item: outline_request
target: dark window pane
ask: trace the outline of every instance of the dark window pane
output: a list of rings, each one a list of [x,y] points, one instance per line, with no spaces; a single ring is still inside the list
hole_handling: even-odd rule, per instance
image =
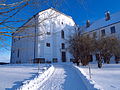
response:
[[[19,48],[18,50],[17,56],[19,59]]]
[[[93,60],[93,56],[91,55],[89,55],[87,56],[90,62],[94,61]]]
[[[110,28],[111,30],[111,34],[117,32],[115,30],[115,26],[114,26]]]
[[[101,36],[105,36],[106,34],[105,33],[105,29],[104,29],[102,30],[101,31]]]
[[[65,45],[66,44],[62,43],[62,49],[65,49]]]
[[[20,35],[18,39],[20,40]]]
[[[99,60],[99,54],[96,54],[96,60]]]
[[[50,35],[52,33],[48,32],[47,31],[47,35]]]
[[[50,47],[50,43],[46,43],[46,46],[49,47]]]
[[[61,38],[65,39],[64,38],[64,31],[62,29],[61,34]]]

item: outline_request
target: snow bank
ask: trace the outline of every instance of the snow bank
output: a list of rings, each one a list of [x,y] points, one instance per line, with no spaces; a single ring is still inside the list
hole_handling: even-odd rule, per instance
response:
[[[38,72],[38,65],[36,64],[7,64],[5,65],[0,65],[0,90],[15,90],[19,87],[20,87],[23,81],[31,79],[35,77],[37,72]],[[40,69],[44,68],[45,66],[46,68],[46,64],[40,64]]]
[[[105,90],[120,90],[120,64],[103,64],[103,67],[99,69],[97,65],[98,64],[90,64],[91,70],[92,80],[96,81],[94,82],[100,85]],[[89,79],[88,75],[89,77],[89,70],[88,66],[82,66],[80,67],[79,67],[84,73],[85,76]]]
[[[88,90],[104,90],[101,86],[98,85],[95,81],[91,80],[87,74],[80,68],[77,66],[73,65],[76,69],[76,70],[82,79]],[[93,89],[93,88],[94,88],[95,89]]]
[[[36,90],[43,84],[44,84],[45,81],[53,74],[54,70],[54,66],[53,65],[50,67],[41,74],[40,73],[32,80],[28,80],[22,83],[24,84],[19,88],[16,90]]]

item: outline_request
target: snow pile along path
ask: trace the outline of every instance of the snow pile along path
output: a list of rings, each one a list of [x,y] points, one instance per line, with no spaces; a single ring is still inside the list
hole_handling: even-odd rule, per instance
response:
[[[101,86],[97,84],[94,80],[90,79],[89,75],[85,75],[87,74],[82,70],[84,69],[79,68],[79,67],[74,65],[74,66],[81,77],[86,86],[88,90],[93,90],[94,87],[94,90],[104,90]]]
[[[95,87],[96,87],[100,86],[98,87],[102,90],[120,90],[120,64],[103,64],[103,67],[102,68],[98,68],[97,64],[90,64],[91,69],[91,73],[92,77],[93,78],[89,79],[89,71],[88,66],[82,66],[78,67],[81,72],[82,70],[82,72],[88,80],[93,81],[94,85],[95,83]]]
[[[54,70],[53,64],[50,68],[47,69],[49,70],[47,70],[41,74],[40,74],[37,76],[32,80],[28,80],[24,82],[23,81],[23,86],[22,86],[16,90],[37,90],[49,77],[53,74]]]
[[[48,80],[44,83],[43,84],[38,90],[87,90],[86,85],[85,85],[80,77],[76,71],[73,67],[72,65],[54,65],[55,69],[54,74],[53,72],[52,76],[50,76]]]
[[[38,71],[38,65],[36,64],[8,64],[6,65],[0,65],[0,90],[15,90],[19,87],[20,87],[23,81],[31,79],[35,77],[35,75]],[[45,64],[41,64],[40,67],[41,70],[43,68],[47,66]]]

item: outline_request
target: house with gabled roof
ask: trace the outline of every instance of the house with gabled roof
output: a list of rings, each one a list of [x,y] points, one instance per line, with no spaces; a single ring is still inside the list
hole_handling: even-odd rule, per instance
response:
[[[88,37],[92,37],[96,39],[100,39],[108,36],[111,37],[115,37],[119,39],[120,39],[120,12],[118,12],[114,14],[110,14],[110,12],[106,12],[105,15],[105,17],[101,19],[97,20],[93,22],[89,22],[91,21],[89,20],[86,21],[86,25],[82,26],[81,29],[82,33],[80,34],[85,35]],[[91,61],[98,57],[98,54],[94,55],[90,55],[91,57]],[[114,58],[116,57],[111,57]]]
[[[105,17],[101,19],[97,20],[93,22],[90,22],[88,19],[86,22],[86,26],[83,27],[82,30],[83,28],[83,33],[89,36],[100,39],[101,37],[110,36],[114,36],[118,38],[120,38],[120,12],[118,12],[114,14],[110,14],[110,12],[106,12],[105,15]]]
[[[69,36],[74,33],[75,23],[73,19],[69,16],[64,14],[53,8],[48,8],[50,9],[47,9],[38,13],[28,20],[28,22],[27,22],[12,34],[13,35],[12,42],[11,54],[11,58],[10,62],[13,63],[30,63],[47,62],[68,62],[73,58],[72,56],[67,49],[67,45],[66,40],[68,40]]]

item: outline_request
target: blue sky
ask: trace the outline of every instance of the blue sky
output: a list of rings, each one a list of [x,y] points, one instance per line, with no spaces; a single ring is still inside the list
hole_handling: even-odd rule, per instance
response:
[[[63,3],[59,6],[56,8],[60,11],[72,17],[74,20],[78,25],[82,25],[85,24],[86,20],[88,20],[88,18],[91,22],[104,17],[105,15],[103,14],[107,11],[110,11],[111,14],[115,13],[120,11],[120,0],[63,0]],[[3,49],[0,49],[0,61],[4,61],[7,62],[5,61],[9,62],[10,54],[10,50],[5,49],[1,48]],[[54,7],[51,5],[47,6],[44,6],[40,8],[35,11],[27,12],[27,17],[28,18],[29,18],[37,12],[48,8],[50,7]],[[22,16],[24,15],[22,13],[23,13],[26,14],[26,12],[22,12],[18,15],[21,17],[26,17],[24,16],[26,15]],[[10,2],[15,0],[9,0],[9,3],[12,3]],[[28,9],[31,9],[29,8],[24,8],[26,9],[25,11]],[[10,40],[9,40],[10,42],[12,41]],[[22,24],[21,22],[20,25]]]

